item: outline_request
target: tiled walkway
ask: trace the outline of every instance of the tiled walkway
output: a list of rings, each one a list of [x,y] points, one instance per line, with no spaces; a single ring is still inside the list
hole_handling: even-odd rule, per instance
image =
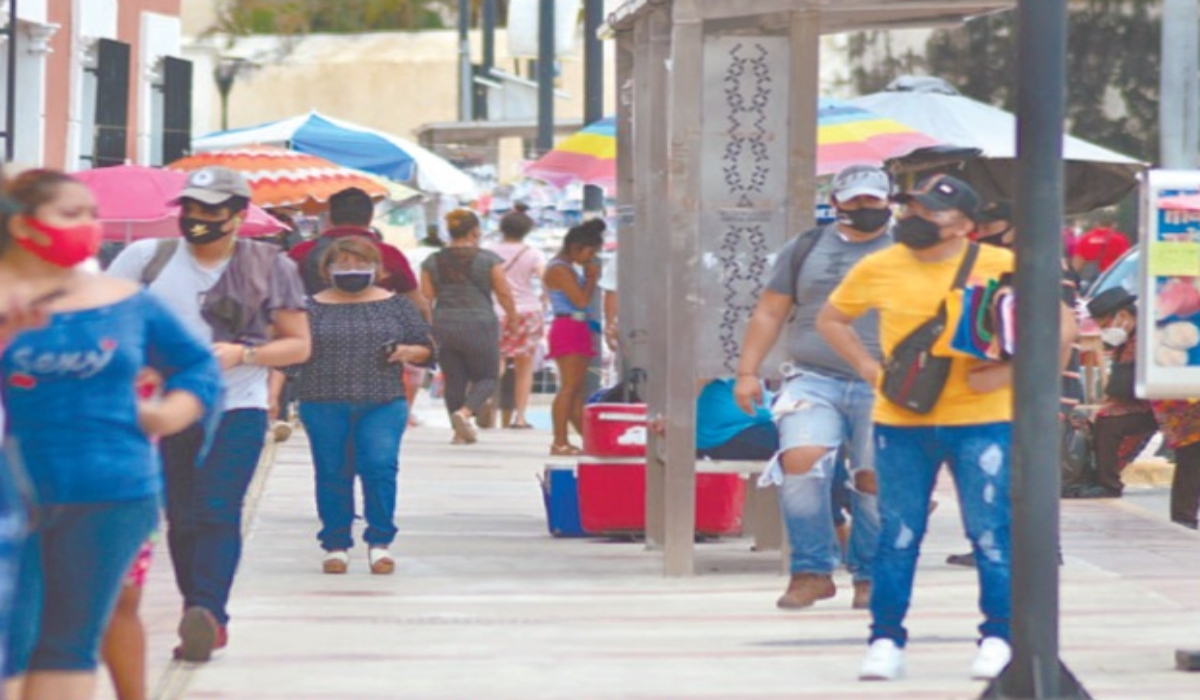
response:
[[[866,614],[850,610],[847,577],[837,598],[803,613],[783,613],[772,606],[784,583],[775,553],[751,553],[748,539],[698,545],[699,576],[679,581],[661,577],[658,555],[636,543],[553,539],[546,535],[537,481],[548,439],[541,431],[486,431],[474,447],[451,447],[444,427],[428,426],[409,432],[403,453],[397,575],[377,578],[367,574],[363,549],[355,549],[350,575],[338,577],[320,574],[309,460],[302,434],[281,446],[258,507],[233,604],[232,646],[205,668],[168,670],[173,696],[200,699],[303,700],[410,698],[812,698],[821,700],[975,698],[983,688],[965,675],[973,653],[976,588],[974,572],[942,564],[947,554],[965,550],[950,485],[944,482],[923,556],[910,627],[909,681],[866,685],[853,680],[866,635]],[[1123,502],[1065,502],[1064,506],[1063,657],[1097,700],[1194,700],[1200,697],[1200,675],[1173,671],[1173,649],[1200,645],[1200,537]],[[178,611],[166,556],[161,556],[146,594],[155,680],[164,674]]]

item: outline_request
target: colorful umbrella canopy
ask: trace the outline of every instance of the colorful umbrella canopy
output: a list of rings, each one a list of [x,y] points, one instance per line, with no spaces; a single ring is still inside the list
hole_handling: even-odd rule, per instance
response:
[[[906,155],[916,149],[938,145],[938,140],[893,120],[877,116],[863,109],[832,99],[820,98],[818,112],[818,175],[834,174],[848,166],[858,164],[881,165],[890,158]],[[612,192],[616,179],[616,118],[610,117],[593,123],[560,143],[552,150],[525,167],[526,175],[560,187],[572,182],[596,185]]]
[[[831,98],[820,98],[818,109],[818,175],[834,174],[851,165],[881,165],[890,158],[903,156],[917,149],[938,145],[938,140],[892,119],[881,117],[864,109]]]
[[[559,188],[576,181],[601,187],[610,192],[615,191],[617,146],[615,117],[608,117],[593,123],[562,141],[553,149],[525,167],[526,176],[547,182]]]
[[[170,169],[188,172],[210,166],[222,166],[241,172],[247,179],[253,191],[253,202],[264,207],[296,207],[309,214],[323,212],[331,195],[350,187],[358,187],[377,200],[388,196],[388,190],[368,176],[338,165],[319,157],[272,146],[248,146],[200,153],[181,159],[169,165]]]
[[[104,226],[105,240],[129,242],[146,238],[166,238],[180,235],[178,223],[179,207],[169,204],[185,187],[186,175],[177,171],[134,165],[123,165],[82,171],[71,174],[87,186],[96,198],[99,210],[99,219]],[[252,205],[240,232],[244,236],[264,236],[282,231],[286,227],[260,207]]]
[[[273,122],[210,134],[193,140],[193,147],[196,152],[226,149],[259,144],[281,146],[327,159],[339,165],[410,183],[423,191],[467,198],[477,195],[478,186],[471,177],[440,156],[410,141],[378,130],[325,116],[315,111]]]

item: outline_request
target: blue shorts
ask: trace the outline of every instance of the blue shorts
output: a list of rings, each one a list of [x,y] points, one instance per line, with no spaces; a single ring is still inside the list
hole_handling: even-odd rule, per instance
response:
[[[91,671],[97,667],[99,647],[127,572],[141,547],[157,525],[159,510],[157,495],[128,501],[53,505],[36,508],[32,518],[35,528],[23,546],[16,596],[20,603],[13,612],[5,672],[6,678],[32,671]]]

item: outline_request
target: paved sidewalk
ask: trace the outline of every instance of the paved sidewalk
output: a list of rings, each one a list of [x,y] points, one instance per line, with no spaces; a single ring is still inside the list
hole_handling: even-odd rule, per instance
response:
[[[258,507],[234,599],[231,647],[204,668],[165,667],[179,610],[166,553],[157,560],[147,594],[146,619],[151,630],[152,682],[166,670],[164,697],[312,700],[407,698],[806,698],[829,700],[869,698],[976,698],[983,686],[965,677],[974,652],[976,581],[974,572],[944,565],[945,555],[965,550],[951,487],[944,481],[923,554],[910,626],[909,681],[865,685],[853,679],[864,648],[867,616],[850,608],[849,577],[840,575],[838,597],[809,611],[787,614],[772,607],[785,582],[775,553],[751,553],[748,539],[698,545],[699,577],[663,579],[657,554],[636,543],[554,539],[547,536],[537,481],[549,439],[542,431],[484,431],[476,446],[451,447],[448,428],[430,424],[407,433],[402,459],[397,574],[387,578],[368,574],[363,549],[356,547],[348,576],[321,575],[309,460],[302,433],[280,447]],[[1200,647],[1200,537],[1123,502],[1072,502],[1064,507],[1063,657],[1097,700],[1193,700],[1200,696],[1200,675],[1173,671],[1173,650],[1180,646]]]

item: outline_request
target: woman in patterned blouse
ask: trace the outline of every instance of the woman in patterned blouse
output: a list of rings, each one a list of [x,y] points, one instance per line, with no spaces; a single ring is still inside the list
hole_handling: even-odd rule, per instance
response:
[[[350,237],[336,240],[323,255],[319,270],[332,286],[311,298],[309,316],[312,334],[312,355],[307,363],[291,370],[296,377],[301,419],[309,438],[316,475],[316,503],[322,527],[317,536],[325,553],[323,572],[340,575],[348,570],[354,514],[354,477],[361,479],[367,526],[362,538],[367,543],[370,571],[375,574],[391,574],[395,565],[388,549],[397,532],[394,522],[400,442],[407,424],[408,408],[402,376],[404,363],[423,365],[433,360],[430,328],[411,301],[375,286],[383,265],[377,248],[366,238]]]

